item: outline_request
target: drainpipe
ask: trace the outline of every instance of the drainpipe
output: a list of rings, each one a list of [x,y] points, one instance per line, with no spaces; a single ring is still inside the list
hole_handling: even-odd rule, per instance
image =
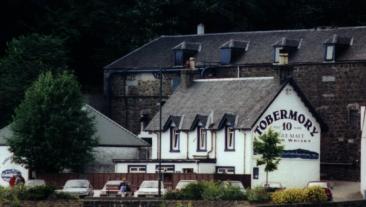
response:
[[[189,159],[189,131],[187,131],[187,146],[186,159]]]
[[[243,131],[244,139],[244,148],[243,152],[244,156],[244,161],[243,159],[244,163],[244,169],[243,167],[244,171],[244,175],[246,171],[246,155],[247,157],[246,152],[246,135],[245,131]]]
[[[207,157],[209,158],[209,154],[212,153],[213,149],[213,143],[214,145],[213,140],[214,133],[212,129],[211,134],[211,144],[210,149],[207,153]]]

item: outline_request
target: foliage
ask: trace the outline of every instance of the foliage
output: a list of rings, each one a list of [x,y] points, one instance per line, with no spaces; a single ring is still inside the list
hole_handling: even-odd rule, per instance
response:
[[[305,191],[302,189],[285,189],[287,190],[282,190],[274,192],[271,196],[272,200],[275,204],[281,204],[298,203],[302,203],[306,201],[305,196]]]
[[[169,192],[164,195],[164,199],[169,200],[244,200],[245,196],[243,192],[241,192],[239,188],[231,186],[223,186],[219,184],[221,183],[210,181],[202,181],[197,183],[192,183],[188,185],[180,191],[176,192]]]
[[[42,186],[30,187],[30,188],[20,185],[22,186],[17,186],[12,189],[10,188],[6,188],[0,187],[0,204],[8,204],[12,207],[20,207],[20,201],[25,200],[48,200],[63,199],[72,200],[77,199],[77,198],[69,194],[55,192],[55,188],[48,186]]]
[[[92,152],[98,141],[94,136],[95,130],[93,118],[89,116],[87,111],[83,109],[84,104],[79,85],[74,76],[66,72],[56,75],[48,72],[41,74],[39,78],[26,92],[25,99],[16,110],[12,126],[13,136],[7,140],[11,152],[14,153],[14,161],[19,164],[23,164],[27,167],[37,171],[58,172],[64,169],[81,170],[83,166],[93,159]]]
[[[305,189],[305,200],[308,202],[316,203],[320,202],[324,202],[327,201],[327,197],[326,193],[324,189],[318,186],[314,186]]]
[[[321,187],[316,186],[312,187],[303,189],[288,189],[275,192],[271,195],[272,201],[276,204],[283,204],[300,203],[307,202],[316,203],[323,202],[327,201],[327,196],[325,192]]]
[[[49,70],[56,72],[62,70],[66,67],[67,59],[67,54],[63,44],[63,40],[57,37],[37,34],[31,34],[26,36],[22,36],[14,39],[8,43],[6,53],[0,60],[0,114],[3,114],[0,118],[0,127],[6,124],[10,121],[12,115],[15,107],[20,103],[24,96],[25,91],[38,76],[42,72]]]
[[[247,196],[248,201],[253,202],[266,202],[270,200],[270,195],[266,190],[265,188],[261,187],[256,187],[252,189],[248,189],[246,193],[246,198]]]
[[[261,157],[257,159],[257,164],[258,166],[263,165],[265,165],[264,171],[266,172],[266,185],[268,182],[268,172],[273,172],[271,171],[277,170],[277,167],[280,161],[280,157],[284,147],[280,145],[281,142],[279,138],[279,133],[274,131],[270,128],[269,128],[268,132],[264,133],[254,140],[254,150],[257,154],[261,155]]]

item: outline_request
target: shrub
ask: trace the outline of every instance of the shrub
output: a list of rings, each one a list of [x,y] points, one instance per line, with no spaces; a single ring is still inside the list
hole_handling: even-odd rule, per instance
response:
[[[246,196],[249,201],[252,202],[265,202],[270,200],[270,194],[267,192],[266,192],[265,188],[261,187],[256,187],[252,189],[250,189],[246,192]]]
[[[225,186],[223,192],[223,196],[222,194],[221,200],[245,200],[246,198],[245,194],[240,190],[240,188],[229,185],[230,186]]]
[[[301,203],[306,201],[305,198],[305,191],[302,189],[287,189],[285,190],[277,191],[273,193],[272,193],[271,197],[273,202],[276,204],[282,204],[297,203]]]
[[[223,189],[218,183],[214,182],[210,181],[212,182],[204,182],[204,187],[202,195],[202,198],[205,200],[220,200],[222,197],[224,193],[223,191],[224,191]]]
[[[164,199],[167,200],[178,200],[182,199],[182,193],[178,192],[168,192],[164,195]]]
[[[34,186],[36,187],[26,188],[25,188],[19,191],[18,194],[18,198],[21,200],[44,200],[48,199],[51,195],[55,193],[55,188],[48,186]]]
[[[202,195],[205,187],[205,182],[199,182],[197,183],[191,183],[189,184],[179,192],[181,199],[195,200],[199,200],[202,199]]]
[[[306,202],[310,202],[315,203],[323,202],[327,201],[327,197],[326,193],[324,189],[318,186],[313,186],[315,187],[311,187],[304,189],[305,197]]]

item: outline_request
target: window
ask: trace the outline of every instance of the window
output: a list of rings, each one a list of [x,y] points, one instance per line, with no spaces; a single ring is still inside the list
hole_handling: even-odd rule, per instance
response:
[[[146,173],[146,165],[129,165],[128,168],[128,172],[131,173]]]
[[[200,127],[197,127],[197,151],[206,151],[207,149],[207,132],[204,128]]]
[[[279,63],[280,55],[280,49],[281,51],[282,47],[275,47],[274,50],[274,63]]]
[[[230,64],[231,62],[231,54],[232,52],[230,48],[222,48],[221,51],[220,63],[223,64]]]
[[[194,172],[193,168],[183,168],[183,173],[194,173]]]
[[[183,50],[176,50],[175,53],[175,65],[177,66],[181,66],[183,65],[185,60],[184,59],[184,55]]]
[[[356,109],[349,109],[348,114],[349,118],[348,116],[349,125],[353,127],[357,127],[359,124],[359,111]]]
[[[335,50],[334,49],[335,46],[333,45],[327,45],[326,48],[326,55],[325,60],[328,61],[333,61],[334,59]]]
[[[232,166],[227,167],[217,166],[216,169],[216,173],[219,174],[235,174],[235,167],[230,167]]]
[[[235,149],[235,134],[234,136],[235,130],[231,127],[225,127],[225,151],[234,151]]]
[[[175,171],[175,166],[173,165],[161,165],[161,172],[168,173],[174,173]],[[160,171],[159,170],[159,165],[156,165],[156,172]]]
[[[179,133],[177,129],[177,128],[172,127],[171,129],[170,127],[170,143],[171,143],[170,147],[170,151],[173,152],[179,152],[180,148],[179,150]]]

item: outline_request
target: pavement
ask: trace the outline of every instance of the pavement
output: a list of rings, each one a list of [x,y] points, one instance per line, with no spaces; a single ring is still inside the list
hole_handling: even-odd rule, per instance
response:
[[[339,181],[328,181],[333,188],[332,189],[333,197],[334,201],[341,201],[358,200],[363,199],[363,198],[360,192],[360,182]]]

